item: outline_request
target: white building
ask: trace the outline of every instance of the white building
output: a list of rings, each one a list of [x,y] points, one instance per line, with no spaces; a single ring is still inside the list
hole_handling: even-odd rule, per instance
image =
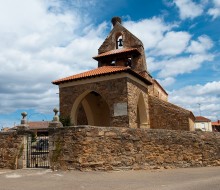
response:
[[[195,129],[199,130],[197,129],[199,129],[203,131],[212,131],[212,127],[211,120],[202,116],[196,116],[195,119],[196,117],[195,124]]]

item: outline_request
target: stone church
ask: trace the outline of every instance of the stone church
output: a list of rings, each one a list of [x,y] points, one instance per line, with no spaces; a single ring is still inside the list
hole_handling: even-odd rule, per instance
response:
[[[146,58],[143,43],[123,26],[119,17],[112,17],[113,29],[98,50],[98,54],[92,58],[98,61],[98,68],[74,75],[51,82],[59,87],[60,109],[60,114],[62,118],[70,118],[72,125],[110,126],[115,127],[142,128],[162,129],[181,130],[193,130],[195,116],[189,111],[168,102],[168,94],[163,88],[150,74],[147,69]]]

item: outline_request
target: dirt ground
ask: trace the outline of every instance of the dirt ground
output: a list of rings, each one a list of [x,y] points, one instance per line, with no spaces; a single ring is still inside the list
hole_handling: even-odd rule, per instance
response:
[[[89,190],[108,190],[113,189],[117,190],[121,189],[132,190],[180,190],[220,190],[220,167],[208,167],[204,168],[171,169],[170,170],[132,171],[106,172],[97,172],[63,171],[54,171],[42,169],[5,170],[0,170],[0,190],[39,190],[43,189],[52,190],[78,190],[82,189]]]

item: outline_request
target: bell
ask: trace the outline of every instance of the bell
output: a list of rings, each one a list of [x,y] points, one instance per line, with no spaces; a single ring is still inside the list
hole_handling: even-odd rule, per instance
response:
[[[123,46],[123,42],[122,39],[119,39],[118,42],[119,43],[118,46],[121,47]]]

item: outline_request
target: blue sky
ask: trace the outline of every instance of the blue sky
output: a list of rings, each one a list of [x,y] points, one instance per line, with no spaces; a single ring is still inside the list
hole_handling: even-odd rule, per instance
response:
[[[19,124],[21,117],[20,113],[24,111],[28,112],[28,120],[52,120],[53,114],[53,108],[59,106],[58,87],[50,83],[54,80],[97,67],[97,62],[91,58],[97,54],[97,50],[112,28],[110,21],[113,16],[120,16],[123,20],[123,25],[143,41],[147,58],[147,66],[149,71],[163,86],[169,94],[169,101],[192,111],[195,115],[199,115],[199,107],[202,115],[213,120],[220,119],[220,36],[220,0],[159,0],[155,1],[149,0],[36,0],[4,1],[0,0],[1,5],[0,10],[0,78],[0,128]]]

